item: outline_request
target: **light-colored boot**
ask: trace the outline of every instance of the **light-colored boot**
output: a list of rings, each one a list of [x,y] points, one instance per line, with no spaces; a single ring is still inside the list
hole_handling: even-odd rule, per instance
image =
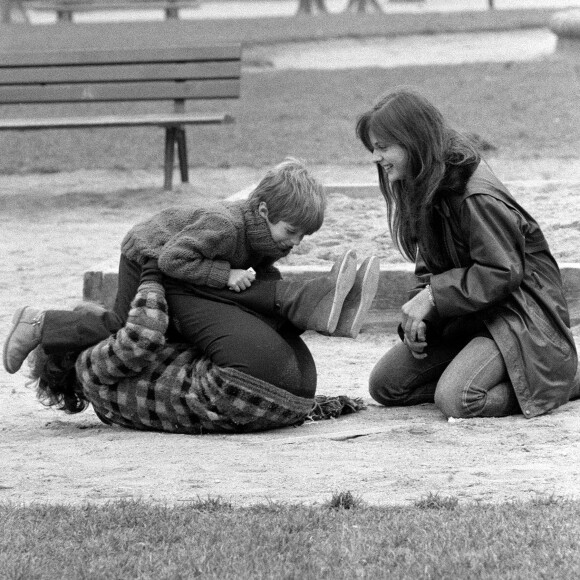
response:
[[[17,310],[13,317],[11,329],[4,344],[3,353],[3,364],[6,371],[11,374],[16,373],[21,367],[27,357],[40,343],[44,311],[27,306]]]
[[[355,338],[358,336],[378,289],[380,270],[380,265],[379,258],[375,256],[370,256],[363,261],[356,275],[354,285],[345,299],[336,329],[332,336],[337,336]]]
[[[344,301],[353,286],[356,275],[356,253],[352,250],[347,250],[334,264],[329,274],[305,281],[287,281],[283,280],[277,283],[276,290],[276,305],[280,313],[301,330],[312,330],[325,334],[331,334],[336,328]]]

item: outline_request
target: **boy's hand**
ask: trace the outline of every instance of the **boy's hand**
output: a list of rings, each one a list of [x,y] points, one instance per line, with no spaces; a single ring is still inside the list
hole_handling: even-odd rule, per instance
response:
[[[240,292],[250,287],[252,283],[255,279],[255,273],[253,269],[244,270],[240,269],[231,269],[230,272],[227,285],[229,289],[236,292]]]

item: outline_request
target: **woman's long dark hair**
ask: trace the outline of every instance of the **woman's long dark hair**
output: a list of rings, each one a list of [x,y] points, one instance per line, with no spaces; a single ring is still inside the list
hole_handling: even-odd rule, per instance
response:
[[[407,154],[408,160],[406,176],[401,180],[390,184],[386,178],[382,167],[378,166],[380,188],[386,202],[390,232],[394,243],[404,256],[413,262],[416,258],[418,246],[429,248],[431,257],[435,262],[440,263],[444,254],[440,232],[436,226],[434,203],[441,191],[458,192],[464,189],[467,180],[481,159],[469,139],[450,127],[438,109],[422,96],[411,90],[400,88],[384,96],[368,111],[359,117],[356,128],[357,135],[369,152],[374,150],[371,134],[380,141],[401,146]]]
[[[84,396],[76,372],[75,365],[79,352],[73,351],[62,354],[57,354],[46,355],[39,345],[29,357],[29,370],[28,375],[32,383],[36,385],[37,398],[46,406],[52,406],[71,414],[78,413],[86,409],[88,402]]]

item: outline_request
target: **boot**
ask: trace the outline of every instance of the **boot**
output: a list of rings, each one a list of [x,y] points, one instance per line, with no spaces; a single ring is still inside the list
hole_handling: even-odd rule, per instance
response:
[[[333,336],[356,338],[361,329],[378,289],[380,270],[380,265],[378,257],[372,256],[365,259],[357,272],[354,284],[344,302],[336,330],[333,334]]]
[[[40,310],[30,307],[24,307],[17,310],[13,316],[12,327],[5,342],[3,350],[3,362],[5,370],[12,375],[18,371],[29,354],[33,350],[40,344],[43,319],[44,312]]]
[[[336,328],[343,303],[354,283],[356,274],[356,253],[352,250],[348,250],[336,261],[328,275],[322,276],[306,281],[279,281],[276,285],[276,306],[281,314],[297,327],[303,330],[312,330],[325,334],[331,334]]]

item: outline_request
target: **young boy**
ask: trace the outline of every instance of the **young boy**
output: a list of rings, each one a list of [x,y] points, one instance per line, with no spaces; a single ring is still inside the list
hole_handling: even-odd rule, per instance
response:
[[[207,300],[232,304],[277,324],[288,320],[300,330],[312,329],[327,334],[337,333],[343,336],[356,336],[376,291],[378,282],[378,260],[370,257],[356,273],[356,257],[353,251],[345,252],[328,275],[307,282],[283,281],[274,263],[289,253],[304,237],[317,231],[322,226],[326,203],[323,188],[308,172],[302,163],[294,159],[287,159],[266,174],[246,200],[217,202],[164,210],[132,228],[122,241],[117,298],[113,311],[89,312],[41,311],[28,307],[20,309],[14,316],[13,327],[4,346],[4,366],[9,373],[16,372],[29,353],[40,343],[47,354],[86,348],[117,331],[126,320],[130,304],[137,291],[143,266],[157,263],[163,274],[172,321],[183,339],[207,351],[215,341],[215,334],[226,333],[228,321],[208,317]],[[340,323],[343,303],[345,312]]]
[[[266,174],[246,200],[217,202],[210,204],[165,210],[132,228],[121,243],[122,254],[131,261],[141,264],[149,258],[157,258],[160,270],[169,277],[199,286],[214,288],[227,288],[239,292],[249,287],[255,278],[252,268],[258,277],[266,273],[276,273],[273,263],[288,254],[304,237],[317,231],[323,223],[326,202],[322,186],[308,172],[302,163],[294,159],[287,159]]]

